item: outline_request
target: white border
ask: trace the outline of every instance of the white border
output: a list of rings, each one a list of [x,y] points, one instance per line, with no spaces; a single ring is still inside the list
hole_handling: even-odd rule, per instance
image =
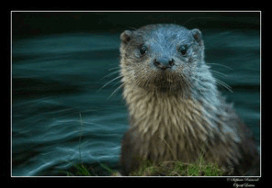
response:
[[[101,178],[105,177],[120,178],[118,177],[127,178],[134,177],[140,178],[144,177],[175,178],[209,178],[230,178],[230,179],[235,177],[238,178],[244,178],[242,177],[251,178],[260,178],[262,175],[261,167],[262,169],[261,160],[262,143],[261,141],[262,125],[261,118],[262,120],[261,111],[262,111],[261,104],[262,99],[261,96],[261,90],[262,86],[261,79],[261,71],[262,65],[261,67],[262,62],[261,55],[262,55],[261,50],[262,38],[261,31],[262,11],[250,10],[245,11],[243,10],[239,11],[239,10],[234,11],[230,10],[218,11],[213,11],[209,10],[205,11],[199,10],[201,11],[174,11],[176,10],[170,11],[164,11],[148,10],[138,11],[132,10],[128,11],[120,10],[121,11],[115,10],[96,10],[92,11],[64,10],[41,10],[36,11],[30,10],[11,10],[10,13],[11,22],[10,27],[11,34],[10,38],[11,44],[10,51],[11,63],[10,61],[11,75],[10,77],[11,81],[11,90],[10,88],[11,96],[11,100],[10,98],[11,106],[10,116],[11,118],[10,122],[11,124],[10,132],[11,137],[10,139],[11,147],[10,145],[11,153],[10,163],[11,169],[11,177],[17,178],[21,177],[25,177],[36,178],[34,177],[44,178],[57,177],[64,178],[62,177],[69,178]],[[148,12],[152,13],[155,12],[176,13],[187,13],[191,12],[198,13],[206,13],[211,12],[215,13],[224,12],[251,13],[258,12],[260,13],[260,176],[13,176],[12,173],[12,12],[16,13],[20,12],[24,13],[33,12],[39,13],[50,12],[65,12],[70,13],[79,12],[83,13],[94,12],[120,12],[118,13],[127,12],[133,13]]]
[[[184,13],[191,12],[197,12],[201,13],[212,12],[216,13],[221,12],[235,12],[240,13],[238,12],[244,13],[248,12],[249,13],[257,12],[261,13],[261,11],[251,10],[243,11],[245,10],[238,10],[234,11],[230,10],[218,11],[209,10],[201,11],[203,10],[189,11],[179,11],[173,10],[166,11],[148,10],[140,10],[142,11],[134,10],[129,11],[125,10],[97,10],[89,11],[71,10],[52,10],[54,11],[48,10],[40,10],[36,11],[30,10],[14,10],[10,12],[38,12],[36,13],[44,12],[83,12],[81,13],[89,12],[120,12],[118,13],[127,12],[131,13],[144,12],[164,12],[169,13],[176,12],[181,13],[186,12]]]
[[[12,129],[13,131],[12,126],[12,103],[13,105],[12,100],[12,95],[13,97],[12,92],[12,12],[11,10],[10,17],[10,35],[11,33],[10,38],[10,55],[11,59],[10,66],[10,74],[11,72],[10,79],[10,95],[11,93],[10,100],[11,107],[10,112],[10,163],[11,173],[11,177],[15,177],[13,176],[12,175],[12,168],[13,170],[12,165]]]

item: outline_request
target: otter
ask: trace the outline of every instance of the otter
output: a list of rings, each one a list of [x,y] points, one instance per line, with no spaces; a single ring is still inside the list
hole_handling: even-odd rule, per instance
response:
[[[123,85],[123,95],[128,108],[130,125],[128,131],[123,136],[120,161],[122,175],[128,175],[139,168],[144,160],[154,162],[171,161],[194,162],[202,153],[205,161],[215,162],[224,169],[233,168],[232,175],[259,175],[259,155],[252,134],[235,112],[232,104],[228,104],[217,88],[216,81],[204,59],[204,43],[200,29],[190,30],[182,26],[174,24],[152,24],[133,30],[125,30],[121,35],[120,55],[121,81]]]

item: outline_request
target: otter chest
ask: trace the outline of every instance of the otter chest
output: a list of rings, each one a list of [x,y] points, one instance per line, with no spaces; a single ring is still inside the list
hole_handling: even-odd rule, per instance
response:
[[[200,145],[203,145],[206,138],[207,130],[203,127],[204,120],[201,112],[201,108],[198,108],[197,104],[190,100],[182,100],[175,95],[160,97],[155,95],[155,96],[144,95],[142,99],[136,97],[132,98],[128,97],[127,100],[130,100],[129,106],[130,118],[130,131],[132,134],[132,138],[135,154],[139,155],[141,159],[150,159],[154,161],[171,160],[180,160],[184,161],[194,160],[193,158],[198,156]]]

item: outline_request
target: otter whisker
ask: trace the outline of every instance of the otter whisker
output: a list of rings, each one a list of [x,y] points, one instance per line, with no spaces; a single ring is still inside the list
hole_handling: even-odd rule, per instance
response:
[[[99,80],[101,81],[107,77],[109,77],[117,73],[120,73],[120,70],[115,70],[117,71],[114,71],[108,74]]]
[[[120,69],[119,65],[118,67],[114,67],[107,70],[110,71],[116,69],[120,70],[118,69]]]
[[[212,72],[218,75],[219,76],[223,77],[227,77],[227,75],[218,71],[213,70],[209,70]]]
[[[121,88],[124,86],[124,83],[123,83],[115,89],[108,98],[108,100]]]
[[[199,91],[203,96],[205,91],[204,89],[201,83],[202,83],[201,79],[200,79],[196,77],[192,77],[195,82],[199,84],[191,84],[192,86],[192,90]]]
[[[139,86],[140,84],[142,87],[146,87],[149,85],[147,85],[150,80],[150,77],[147,71],[145,74],[141,74],[141,72],[143,72],[146,70],[142,67],[138,67],[138,70],[136,71],[135,72],[136,75],[139,75],[136,77],[136,81],[135,84]],[[139,76],[140,75],[142,76]],[[143,78],[140,78],[141,77]]]
[[[228,90],[232,93],[233,93],[231,86],[230,86],[224,82],[216,78],[215,79],[215,80],[218,84],[222,86]]]
[[[102,86],[97,92],[98,92],[109,84],[118,79],[124,76],[121,75],[111,80]]]
[[[146,73],[145,78],[143,85],[145,88],[148,88],[148,86],[150,82],[151,79],[150,78]]]
[[[115,82],[112,87],[114,87],[118,84],[120,84],[121,80],[117,81],[116,80],[116,84]]]
[[[221,66],[230,70],[232,70],[234,69],[230,67],[222,64],[216,63],[205,63],[208,65],[214,65]]]
[[[184,83],[185,87],[189,88],[194,87],[193,85],[186,77],[182,72],[180,75],[181,80],[180,78],[182,86]]]

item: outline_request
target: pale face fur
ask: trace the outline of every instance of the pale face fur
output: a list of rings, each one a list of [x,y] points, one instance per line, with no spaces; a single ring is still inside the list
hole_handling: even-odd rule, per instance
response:
[[[129,34],[130,40],[121,44],[121,56],[123,60],[121,63],[121,68],[122,74],[127,78],[126,83],[130,82],[132,84],[145,88],[146,90],[163,92],[168,91],[187,90],[193,83],[196,75],[194,70],[203,64],[202,62],[203,58],[203,51],[204,47],[203,42],[197,42],[193,37],[193,33],[185,28],[168,25],[169,28],[159,27],[154,30],[150,30],[146,33],[145,27]],[[175,65],[170,69],[163,71],[159,70],[154,64],[154,60],[166,60],[172,59]],[[181,46],[186,47],[186,54],[184,55],[178,51]],[[141,54],[141,49],[143,45],[146,50],[145,55]],[[128,35],[125,31],[124,35]],[[123,39],[127,38],[123,35]],[[144,36],[142,30],[144,30]]]
[[[132,142],[132,158],[149,159],[154,161],[173,160],[181,160],[185,162],[197,160],[201,152],[206,152],[207,159],[216,161],[221,164],[227,164],[238,163],[237,159],[240,155],[237,147],[235,143],[239,142],[240,137],[236,135],[235,131],[224,123],[221,119],[236,118],[234,113],[226,114],[224,108],[230,107],[219,99],[215,81],[210,72],[209,68],[204,61],[204,43],[202,39],[201,33],[198,29],[190,30],[180,26],[171,25],[150,25],[134,31],[126,31],[121,34],[122,43],[120,48],[121,56],[121,60],[120,64],[121,70],[122,80],[124,88],[123,95],[126,100],[129,111],[130,121],[130,126],[129,131]],[[174,63],[172,67],[165,70],[160,69],[154,65],[154,60],[157,59],[167,60],[167,58],[172,59]],[[180,53],[180,47],[186,45],[186,53]],[[229,160],[234,157],[236,160]]]

